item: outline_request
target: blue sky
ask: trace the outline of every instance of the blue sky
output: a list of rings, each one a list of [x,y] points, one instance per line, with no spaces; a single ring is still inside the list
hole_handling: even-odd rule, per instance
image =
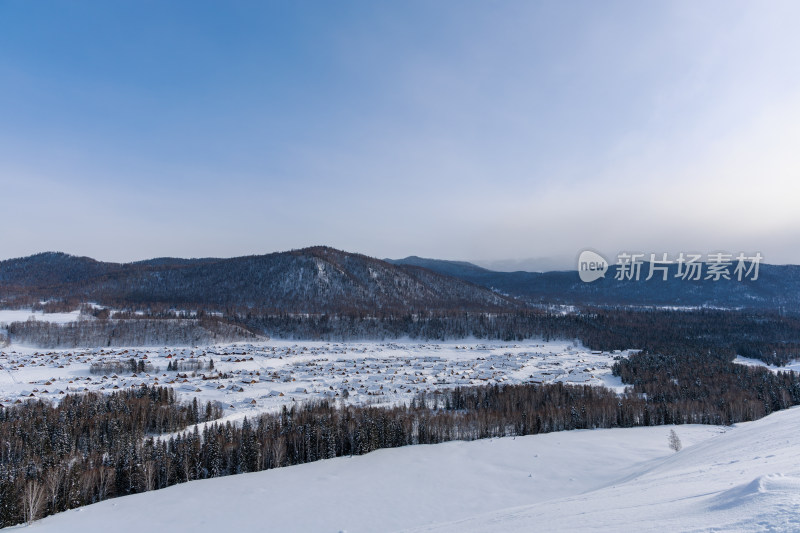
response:
[[[770,263],[800,263],[800,151],[796,147],[800,134],[800,2],[709,2],[69,2],[0,0],[0,258],[54,249],[118,262],[157,256],[235,256],[323,244],[380,257],[424,256],[490,262],[505,259],[546,258],[567,267],[585,246],[605,251],[760,251]]]

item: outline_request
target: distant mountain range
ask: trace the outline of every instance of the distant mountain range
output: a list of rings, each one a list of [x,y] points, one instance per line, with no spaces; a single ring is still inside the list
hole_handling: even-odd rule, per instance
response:
[[[717,281],[702,279],[697,281],[683,280],[677,277],[677,266],[673,265],[668,273],[668,280],[663,280],[658,274],[646,282],[649,264],[645,263],[642,268],[642,275],[640,281],[616,280],[617,266],[612,264],[605,277],[589,283],[582,282],[576,271],[530,272],[495,272],[467,262],[437,260],[413,256],[403,259],[387,261],[397,265],[414,265],[477,284],[530,303],[605,306],[655,306],[769,309],[800,313],[800,265],[760,265],[758,279],[729,280],[721,279]]]
[[[196,259],[162,258],[123,264],[97,261],[91,258],[51,252],[0,262],[0,306],[22,306],[43,300],[90,301],[110,306],[143,308],[154,305],[210,309],[281,313],[328,313],[351,314],[474,311],[498,312],[553,305],[714,307],[766,309],[800,312],[800,266],[761,265],[758,280],[683,281],[671,273],[668,280],[615,281],[616,267],[612,266],[605,278],[589,283],[582,282],[575,271],[535,272],[496,272],[465,262],[409,257],[397,260],[382,260],[325,247],[314,247],[293,251],[227,259],[209,258]]]
[[[254,308],[264,312],[319,313],[354,313],[464,310],[476,311],[516,309],[523,305],[513,299],[467,281],[411,265],[396,265],[362,255],[345,252],[326,247],[315,247],[286,252],[226,259],[185,259],[163,258],[124,264],[101,262],[85,257],[77,257],[61,253],[44,253],[0,262],[0,299],[7,305],[16,305],[27,299],[66,299],[88,301],[115,306],[143,306],[157,304],[218,309]]]

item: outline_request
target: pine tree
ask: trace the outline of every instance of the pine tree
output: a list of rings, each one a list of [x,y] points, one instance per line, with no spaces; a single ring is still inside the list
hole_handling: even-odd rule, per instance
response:
[[[682,444],[679,438],[674,429],[671,429],[668,439],[670,449],[676,452],[680,451],[682,448]]]

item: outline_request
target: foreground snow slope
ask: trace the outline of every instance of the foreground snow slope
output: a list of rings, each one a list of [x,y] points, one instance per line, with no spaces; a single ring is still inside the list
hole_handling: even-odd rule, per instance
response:
[[[493,511],[582,494],[653,468],[674,455],[667,445],[668,427],[563,432],[532,436],[380,450],[361,457],[341,458],[263,472],[189,483],[158,491],[110,500],[47,518],[33,526],[37,532],[90,532],[94,531],[141,532],[143,527],[163,531],[256,531],[363,532],[390,531],[451,521]],[[706,441],[721,442],[725,429],[711,426],[680,426],[675,428],[685,445]]]
[[[800,531],[800,409],[796,408],[731,428],[704,426],[675,426],[685,448],[677,454],[667,448],[668,427],[563,432],[532,436],[382,450],[361,457],[341,458],[264,472],[188,483],[163,490],[108,501],[49,517],[33,526],[39,532],[140,532],[143,528],[164,531],[264,531],[363,532],[404,530],[441,532],[534,531]]]
[[[720,436],[685,449],[679,453],[653,463],[607,487],[580,495],[513,509],[503,510],[432,527],[419,528],[415,531],[455,532],[530,531],[533,525],[546,530],[637,531],[767,531],[800,532],[800,408],[774,413],[761,421],[740,425]]]

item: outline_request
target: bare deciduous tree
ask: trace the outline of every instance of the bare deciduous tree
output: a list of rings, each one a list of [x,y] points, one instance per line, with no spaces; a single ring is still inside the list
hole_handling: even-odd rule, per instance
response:
[[[46,474],[44,476],[44,481],[51,508],[51,512],[55,512],[63,480],[65,476],[65,470],[61,468],[52,468],[47,470]]]
[[[44,507],[45,499],[45,493],[44,488],[37,480],[29,480],[25,486],[23,497],[24,515],[26,523],[30,524],[36,520]]]
[[[100,500],[106,499],[110,493],[115,479],[115,471],[112,467],[104,466],[99,466],[98,471],[97,484],[98,496]]]
[[[154,461],[149,460],[142,462],[142,472],[144,483],[144,490],[149,491],[154,490],[155,486],[155,481],[156,467]]]

